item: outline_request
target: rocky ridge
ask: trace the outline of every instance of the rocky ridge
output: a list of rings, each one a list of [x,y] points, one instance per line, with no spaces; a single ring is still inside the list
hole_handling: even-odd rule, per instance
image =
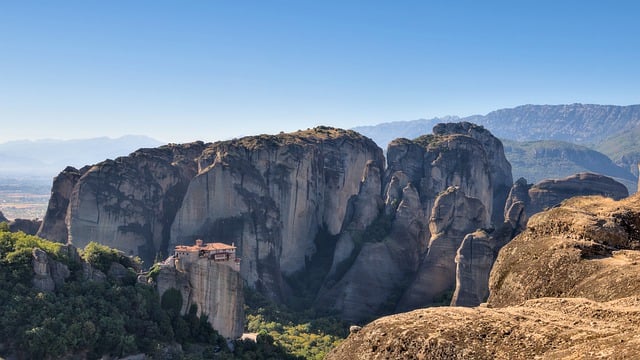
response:
[[[391,143],[387,151],[387,165],[381,186],[383,196],[358,194],[380,209],[375,219],[369,212],[366,221],[358,221],[360,212],[354,211],[351,221],[360,225],[346,227],[336,247],[332,269],[346,268],[344,275],[331,271],[316,301],[319,305],[339,312],[343,318],[358,321],[379,313],[410,309],[449,301],[455,287],[456,252],[465,235],[484,227],[491,227],[491,218],[502,224],[504,202],[512,182],[509,165],[505,158],[500,142],[482,127],[467,123],[436,125],[433,135],[426,135],[414,140],[398,139]]]
[[[617,201],[599,196],[577,197],[564,201],[560,206],[532,216],[526,230],[502,248],[490,276],[490,295],[486,306],[473,308],[445,307],[425,309],[378,319],[352,335],[326,359],[365,358],[369,359],[444,358],[512,359],[545,358],[636,358],[640,352],[640,337],[635,330],[640,324],[640,273],[637,268],[640,257],[640,195]]]

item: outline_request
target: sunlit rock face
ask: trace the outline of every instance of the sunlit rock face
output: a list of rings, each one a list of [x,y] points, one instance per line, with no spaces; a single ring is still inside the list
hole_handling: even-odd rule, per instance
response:
[[[161,298],[167,290],[172,289],[178,290],[182,297],[182,304],[181,313],[185,314],[189,312],[192,305],[197,306],[197,316],[206,315],[209,322],[218,333],[228,339],[237,339],[242,335],[244,326],[244,300],[243,281],[234,262],[218,262],[205,258],[199,258],[194,261],[184,264],[177,264],[181,261],[173,259],[165,263],[161,268],[157,278],[157,288]]]
[[[50,204],[39,234],[44,237],[55,241],[73,243],[77,248],[82,248],[92,240],[121,250],[126,254],[140,256],[146,264],[151,264],[158,255],[167,254],[169,240],[170,226],[181,203],[190,181],[197,172],[197,164],[195,160],[202,152],[205,146],[202,142],[179,145],[172,144],[152,149],[141,149],[128,156],[106,161],[78,171],[68,168],[59,175],[54,182]]]
[[[280,297],[284,291],[283,276],[304,269],[306,260],[314,254],[318,245],[314,241],[321,228],[333,236],[339,234],[343,227],[350,199],[359,193],[363,170],[367,167],[383,168],[383,152],[370,140],[354,132],[324,127],[288,134],[255,136],[210,145],[198,160],[199,173],[191,182],[171,229],[171,245],[189,243],[196,238],[227,243],[235,242],[242,260],[241,274],[250,286],[254,286],[273,297]]]

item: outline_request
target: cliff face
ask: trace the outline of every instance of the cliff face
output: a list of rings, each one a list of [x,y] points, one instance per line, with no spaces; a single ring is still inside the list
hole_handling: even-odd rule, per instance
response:
[[[208,242],[235,242],[242,260],[241,274],[248,283],[277,298],[285,291],[282,276],[304,269],[306,260],[315,253],[314,239],[322,227],[330,234],[335,236],[342,230],[350,198],[358,193],[363,170],[370,161],[380,169],[383,165],[382,151],[371,141],[354,132],[323,127],[310,130],[273,136],[266,135],[219,143],[209,146],[198,160],[199,173],[191,182],[171,229],[171,245],[191,243],[198,237]]]
[[[455,288],[456,253],[466,234],[491,225],[492,218],[501,224],[504,204],[512,181],[509,165],[504,156],[500,142],[484,129],[469,123],[436,125],[433,135],[426,135],[414,140],[398,139],[390,144],[387,153],[387,166],[382,183],[384,205],[379,205],[378,217],[367,216],[354,227],[346,227],[336,249],[333,265],[336,269],[336,259],[344,259],[341,264],[348,269],[343,276],[330,276],[319,295],[316,303],[340,312],[345,319],[359,321],[380,313],[406,310],[448,301]],[[356,210],[353,219],[362,218]]]
[[[510,359],[552,358],[557,359],[594,358],[637,358],[640,354],[640,336],[635,329],[640,325],[640,281],[637,263],[640,257],[640,195],[617,201],[599,196],[575,197],[550,210],[532,216],[527,229],[502,248],[491,272],[489,304],[475,308],[443,307],[424,309],[379,319],[353,334],[326,358],[331,360],[360,358],[365,359],[445,358]]]
[[[489,216],[484,206],[478,199],[465,196],[458,187],[450,187],[437,197],[431,213],[429,224],[431,235],[428,251],[423,260],[416,274],[415,278],[398,305],[398,311],[408,310],[421,306],[442,303],[448,304],[456,283],[456,255],[466,235],[481,228],[486,228],[489,224]]]
[[[285,279],[311,270],[316,255],[321,252],[327,263],[319,267],[328,272],[319,289],[314,288],[316,306],[339,312],[345,320],[360,321],[382,314],[438,304],[474,305],[484,301],[488,292],[487,279],[498,249],[524,228],[535,204],[545,204],[587,191],[622,197],[624,187],[603,177],[581,174],[571,179],[530,187],[522,180],[517,182],[507,200],[513,178],[500,141],[483,128],[469,123],[435,125],[433,134],[412,140],[398,139],[389,144],[386,170],[382,152],[371,140],[351,131],[323,127],[287,134],[256,136],[210,144],[196,143],[138,150],[129,156],[77,170],[68,167],[55,180],[48,212],[40,229],[40,236],[81,246],[93,240],[122,250],[128,255],[139,255],[149,265],[158,254],[171,253],[175,245],[192,244],[195,239],[236,245],[241,262],[240,276],[248,285],[277,300],[288,301],[296,292]],[[200,295],[184,293],[185,299]]]
[[[126,157],[122,157],[115,160],[108,160],[78,172],[68,168],[59,175],[54,183],[53,195],[46,215],[40,231],[40,235],[51,240],[72,243],[78,247],[83,247],[92,240],[122,250],[128,255],[138,255],[149,265],[158,253],[167,253],[169,240],[169,228],[180,205],[189,181],[196,173],[197,168],[195,158],[200,155],[204,147],[202,142],[182,145],[169,145],[154,149],[141,149]],[[65,212],[63,206],[69,201]]]
[[[72,167],[67,167],[54,178],[46,214],[38,231],[37,236],[53,241],[66,243],[68,239],[68,234],[66,221],[67,213],[69,209],[69,200],[75,186],[82,175],[87,169],[78,170]]]
[[[185,264],[179,264],[180,260],[173,260],[162,266],[157,279],[157,288],[161,297],[168,290],[172,288],[180,291],[183,299],[181,313],[186,314],[192,305],[196,305],[198,310],[198,316],[207,315],[209,323],[223,336],[228,339],[237,339],[242,335],[244,323],[244,304],[243,281],[234,264],[230,264],[212,261],[205,258],[201,258],[191,263]]]

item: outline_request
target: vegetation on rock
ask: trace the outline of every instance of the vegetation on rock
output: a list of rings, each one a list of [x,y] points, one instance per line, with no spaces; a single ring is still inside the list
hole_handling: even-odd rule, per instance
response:
[[[82,354],[86,359],[98,359],[106,355],[120,357],[143,352],[153,358],[172,359],[203,359],[215,357],[221,359],[297,359],[269,335],[258,336],[257,343],[237,341],[234,353],[228,349],[226,341],[210,325],[206,316],[197,317],[197,308],[193,306],[185,316],[180,314],[182,299],[178,291],[167,291],[161,300],[153,286],[136,282],[135,277],[126,277],[119,280],[109,277],[104,281],[86,280],[83,273],[82,259],[70,256],[63,245],[19,232],[9,232],[6,223],[0,223],[0,314],[0,356],[15,356],[19,358],[52,359]],[[72,273],[62,286],[51,292],[40,291],[31,286],[34,275],[32,251],[36,248],[46,251],[49,261],[57,261],[67,266]],[[136,261],[111,248],[92,243],[81,253],[92,266],[106,272],[113,263],[136,267]]]

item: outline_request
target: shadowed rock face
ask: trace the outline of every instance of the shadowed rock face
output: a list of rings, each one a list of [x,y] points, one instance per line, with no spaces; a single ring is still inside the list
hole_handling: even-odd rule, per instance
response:
[[[398,311],[408,310],[421,305],[425,306],[444,302],[448,304],[456,283],[456,255],[466,235],[478,229],[487,227],[489,223],[489,216],[484,206],[478,199],[466,197],[458,187],[451,187],[437,197],[433,207],[429,224],[431,235],[428,252],[425,256],[413,282],[398,305]]]
[[[8,220],[0,210],[0,222],[8,222]]]
[[[382,184],[384,205],[376,220],[369,216],[355,228],[346,227],[336,249],[334,259],[342,259],[348,270],[342,277],[329,277],[318,299],[318,304],[339,312],[343,318],[354,321],[361,321],[381,313],[415,308],[449,300],[455,287],[456,253],[465,235],[479,228],[489,226],[491,217],[502,223],[502,209],[511,184],[510,165],[505,161],[501,143],[484,129],[468,123],[439,125],[434,128],[434,135],[426,135],[414,140],[398,139],[389,144],[387,155],[387,166]],[[500,184],[500,189],[493,188],[493,184]],[[354,220],[360,216],[354,211]],[[492,216],[495,208],[499,214]]]
[[[35,219],[16,219],[8,223],[10,232],[17,232],[21,231],[29,235],[35,235],[40,227],[42,222],[41,220]]]
[[[66,243],[68,239],[68,233],[67,229],[66,218],[69,207],[69,200],[75,186],[82,175],[89,168],[83,168],[82,170],[78,170],[72,167],[66,167],[59,175],[54,178],[46,214],[38,231],[37,236],[57,242]]]
[[[486,301],[489,294],[488,280],[493,265],[500,249],[514,237],[525,229],[528,219],[525,208],[529,202],[528,191],[529,185],[527,185],[526,180],[521,178],[513,184],[505,205],[504,223],[496,229],[476,231],[465,236],[457,252],[455,260],[456,264],[456,285],[451,302],[451,306],[477,306]]]

